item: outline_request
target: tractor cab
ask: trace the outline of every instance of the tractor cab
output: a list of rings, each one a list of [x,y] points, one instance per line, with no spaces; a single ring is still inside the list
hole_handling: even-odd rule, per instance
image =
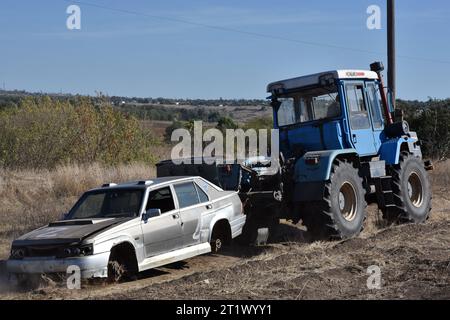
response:
[[[385,138],[384,133],[385,121],[383,116],[382,101],[380,90],[379,74],[373,71],[351,70],[336,70],[270,83],[267,90],[271,93],[272,105],[274,112],[274,124],[276,129],[280,129],[280,149],[288,158],[301,156],[305,152],[328,150],[355,149],[360,156],[371,156],[377,154]]]
[[[282,178],[281,188],[284,207],[279,212],[290,212],[293,223],[301,221],[311,233],[321,237],[349,238],[358,235],[364,225],[366,201],[376,201],[384,218],[392,222],[401,221],[424,222],[429,215],[431,199],[427,170],[432,169],[432,163],[423,161],[417,133],[410,131],[401,110],[395,110],[389,101],[383,82],[382,72],[385,68],[381,62],[370,64],[370,70],[336,70],[275,82],[268,85],[267,91],[271,93],[275,129],[279,129],[279,142]]]

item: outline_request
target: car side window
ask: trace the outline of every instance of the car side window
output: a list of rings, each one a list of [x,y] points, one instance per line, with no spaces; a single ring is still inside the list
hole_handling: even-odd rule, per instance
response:
[[[355,130],[364,129],[369,129],[370,125],[369,116],[364,97],[364,86],[361,84],[350,84],[346,86],[347,101],[350,117],[351,128]]]
[[[197,190],[200,202],[201,203],[209,202],[209,198],[205,191],[203,191],[203,189],[196,184],[195,185],[195,186]]]
[[[175,208],[173,197],[169,186],[161,189],[153,191],[150,192],[149,195],[146,207],[146,210],[153,209],[160,209],[162,214],[174,210]]]
[[[197,191],[195,186],[193,182],[187,182],[189,183],[185,183],[174,185],[175,190],[178,200],[180,208],[181,209],[195,205],[200,203]]]

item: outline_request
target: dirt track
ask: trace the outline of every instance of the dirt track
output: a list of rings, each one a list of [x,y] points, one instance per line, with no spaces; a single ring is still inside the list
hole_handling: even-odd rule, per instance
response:
[[[419,225],[406,225],[380,229],[376,228],[376,209],[372,206],[369,211],[370,217],[367,229],[359,238],[342,242],[309,244],[304,241],[303,231],[295,226],[284,224],[281,231],[284,236],[279,242],[262,248],[246,248],[234,246],[222,255],[209,255],[197,257],[184,262],[142,274],[138,281],[117,285],[109,285],[102,283],[84,285],[82,290],[70,291],[57,284],[47,283],[40,288],[26,292],[4,292],[0,297],[4,299],[190,299],[406,299],[450,299],[450,220],[447,214],[450,202],[442,197],[435,204],[434,214],[427,224]],[[368,277],[367,268],[375,264],[381,268],[382,286],[381,290],[369,290],[366,285]]]

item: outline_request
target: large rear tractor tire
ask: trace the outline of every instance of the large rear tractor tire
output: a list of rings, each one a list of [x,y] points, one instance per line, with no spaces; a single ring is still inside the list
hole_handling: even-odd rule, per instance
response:
[[[430,180],[421,159],[412,155],[407,152],[402,152],[400,162],[397,166],[391,167],[390,174],[392,177],[392,188],[394,195],[395,207],[389,207],[382,210],[384,219],[389,223],[423,223],[428,219],[431,209],[431,202],[432,198]]]
[[[363,228],[366,217],[366,210],[367,204],[365,198],[366,192],[363,186],[363,180],[360,176],[357,168],[347,161],[336,160],[333,166],[330,180],[326,183],[323,200],[318,202],[308,204],[306,211],[303,216],[303,224],[307,227],[310,240],[315,241],[322,240],[345,239],[351,238],[359,235]]]

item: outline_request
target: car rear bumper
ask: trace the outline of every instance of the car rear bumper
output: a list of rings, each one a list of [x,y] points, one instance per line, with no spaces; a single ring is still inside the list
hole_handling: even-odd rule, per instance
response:
[[[231,221],[230,225],[232,233],[232,237],[233,239],[237,237],[242,234],[242,231],[246,221],[246,217],[247,216],[243,215]]]
[[[109,257],[109,252],[89,256],[73,258],[57,259],[52,257],[48,258],[43,257],[41,258],[26,258],[19,260],[8,260],[6,266],[8,272],[15,274],[38,274],[61,273],[67,273],[69,268],[75,266],[79,267],[82,278],[96,278],[107,277],[107,268]]]

